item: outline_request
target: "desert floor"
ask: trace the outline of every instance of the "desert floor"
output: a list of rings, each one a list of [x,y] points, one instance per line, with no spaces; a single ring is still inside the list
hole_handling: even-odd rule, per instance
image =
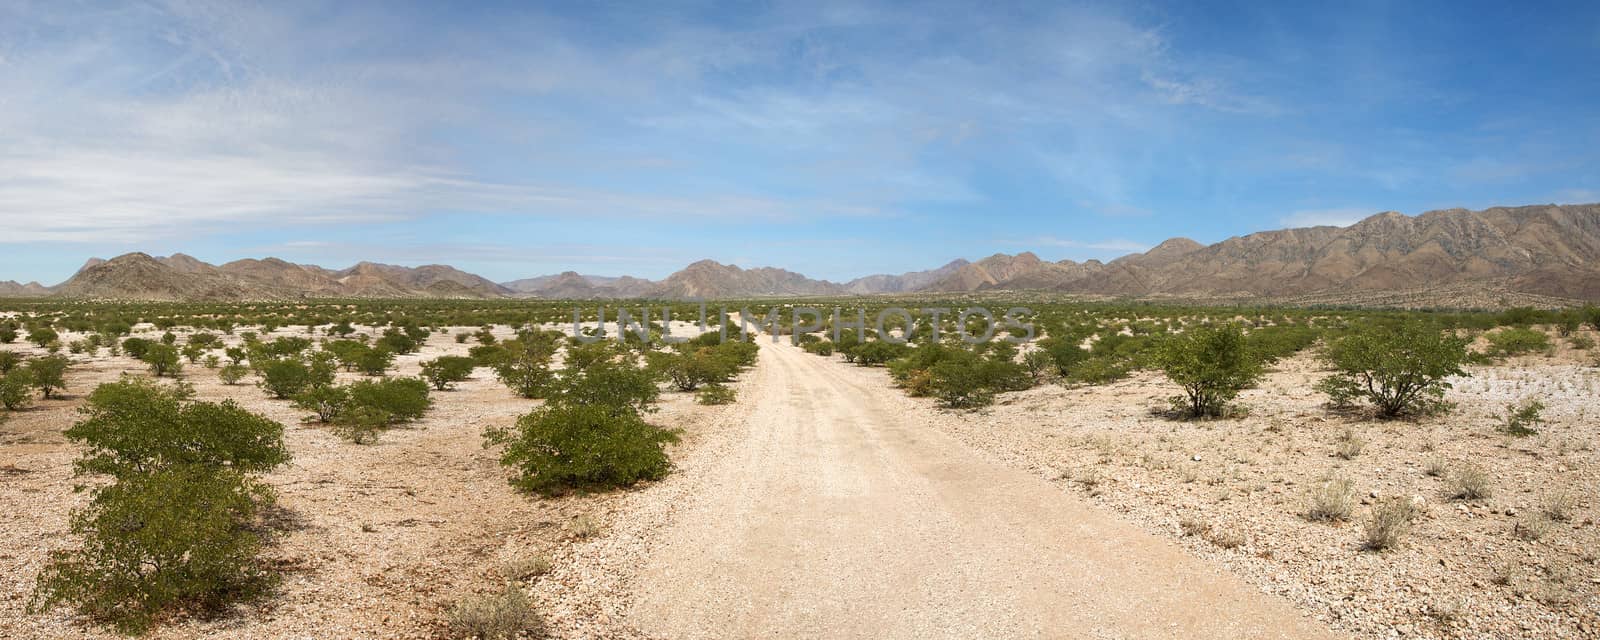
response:
[[[545,556],[552,571],[525,584],[557,637],[951,637],[1600,637],[1595,438],[1600,414],[1600,372],[1570,352],[1478,368],[1451,393],[1457,412],[1417,422],[1381,423],[1328,413],[1310,385],[1323,374],[1309,355],[1285,361],[1242,400],[1252,413],[1240,420],[1179,423],[1156,412],[1176,390],[1155,373],[1096,388],[1046,387],[1002,396],[999,404],[981,412],[947,412],[892,387],[887,374],[763,341],[761,362],[738,381],[739,403],[717,407],[697,406],[689,394],[667,393],[653,422],[685,431],[673,454],[679,471],[665,480],[628,491],[548,500],[516,493],[480,435],[486,426],[508,424],[535,404],[515,397],[483,369],[455,391],[440,392],[427,419],[366,446],[345,443],[249,383],[225,387],[203,366],[185,370],[203,400],[228,398],[285,423],[294,462],[266,478],[281,494],[270,558],[287,576],[275,598],[214,621],[178,621],[151,634],[163,638],[439,638],[444,610],[461,595],[498,589],[509,563]],[[111,637],[63,612],[27,616],[23,610],[47,551],[67,547],[67,515],[87,497],[73,491],[73,447],[61,436],[86,391],[125,372],[143,373],[141,362],[75,355],[67,396],[14,414],[0,431],[0,638]],[[1365,552],[1358,542],[1368,504],[1388,495],[1416,501],[1425,511],[1397,550]],[[1351,479],[1362,502],[1351,522],[1324,524],[1304,518],[1306,493],[1330,475]],[[1495,431],[1496,414],[1526,396],[1548,405],[1539,435],[1515,439]],[[1486,501],[1449,500],[1448,474],[1468,462],[1488,470],[1496,492]],[[436,333],[422,353],[400,358],[399,373],[415,374],[419,361],[466,348]],[[1540,513],[1558,497],[1569,501],[1566,520],[1552,521]],[[1349,460],[1333,455],[1341,440],[1363,443]]]

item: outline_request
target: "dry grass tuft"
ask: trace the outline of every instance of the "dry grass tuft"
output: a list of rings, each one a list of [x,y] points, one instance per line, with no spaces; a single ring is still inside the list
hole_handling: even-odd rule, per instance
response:
[[[1447,489],[1451,498],[1461,500],[1479,500],[1489,498],[1492,494],[1492,483],[1488,472],[1480,466],[1468,463],[1457,468],[1450,475]]]
[[[455,603],[448,612],[446,621],[452,637],[488,640],[513,640],[519,638],[535,638],[544,637],[545,631],[544,623],[520,588],[509,584],[499,593],[491,595],[477,595],[468,597]]]
[[[1380,551],[1396,547],[1402,538],[1409,532],[1412,522],[1417,515],[1417,509],[1410,500],[1400,497],[1390,497],[1375,504],[1363,526],[1362,541],[1363,547],[1369,550]]]
[[[1331,477],[1312,486],[1308,498],[1308,505],[1305,515],[1309,520],[1331,522],[1348,520],[1355,508],[1356,496],[1353,482],[1347,478]]]

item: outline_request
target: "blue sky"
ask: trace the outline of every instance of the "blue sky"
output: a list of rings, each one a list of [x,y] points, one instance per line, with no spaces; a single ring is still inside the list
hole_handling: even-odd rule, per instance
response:
[[[1600,200],[1600,4],[1472,2],[1274,3],[636,3],[371,3],[73,2],[0,0],[0,278],[58,283],[90,255],[186,252],[212,262],[271,255],[338,268],[363,259],[405,264],[448,263],[500,280],[562,271],[660,277],[696,259],[784,267],[830,280],[935,267],[950,259],[1031,250],[1048,259],[1113,258],[1181,234],[1208,243],[1257,230],[1322,223],[1347,224],[1374,212]]]

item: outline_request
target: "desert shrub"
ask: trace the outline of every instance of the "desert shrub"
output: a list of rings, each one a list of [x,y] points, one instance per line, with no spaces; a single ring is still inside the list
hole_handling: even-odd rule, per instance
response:
[[[1214,417],[1226,414],[1230,404],[1240,391],[1253,385],[1264,373],[1261,360],[1248,345],[1242,332],[1237,326],[1223,325],[1212,327],[1200,327],[1166,338],[1156,352],[1156,363],[1173,382],[1183,387],[1187,397],[1174,399],[1173,404],[1189,417]]]
[[[486,431],[486,445],[506,445],[500,461],[517,472],[510,483],[522,490],[548,495],[567,490],[629,486],[639,481],[658,479],[670,471],[671,464],[663,447],[678,440],[677,432],[652,426],[632,411],[617,412],[605,405],[557,405],[543,407],[522,417],[510,428]]]
[[[1065,377],[1070,382],[1092,385],[1106,384],[1128,378],[1133,368],[1133,364],[1131,360],[1117,356],[1093,356],[1080,361],[1074,364],[1069,368]]]
[[[221,367],[218,371],[218,378],[226,385],[232,385],[236,384],[246,376],[250,371],[249,367],[239,364],[230,364]]]
[[[1529,399],[1519,403],[1508,404],[1504,415],[1500,417],[1501,421],[1500,429],[1510,435],[1520,437],[1532,435],[1539,433],[1535,427],[1543,423],[1542,412],[1545,407],[1541,401],[1534,399]]]
[[[332,375],[320,376],[309,363],[297,358],[276,358],[258,362],[256,368],[261,378],[259,385],[277,399],[289,399],[311,387],[324,385],[331,382]]]
[[[59,341],[59,334],[50,328],[41,327],[29,331],[27,340],[39,347],[44,348],[51,344]]]
[[[734,388],[719,384],[711,384],[700,389],[696,395],[697,403],[704,405],[722,405],[734,403],[738,395]]]
[[[878,340],[859,344],[853,349],[854,363],[861,366],[881,366],[896,358],[900,357],[911,350],[905,345]]]
[[[202,362],[205,367],[209,369],[215,369],[219,367],[221,363],[219,357],[214,354],[210,354],[205,356]]]
[[[1478,500],[1487,498],[1492,495],[1492,481],[1487,471],[1478,465],[1472,464],[1465,464],[1453,470],[1448,479],[1447,492],[1451,498],[1461,500]]]
[[[14,343],[18,336],[18,332],[16,328],[9,325],[0,325],[0,343],[7,344]]]
[[[365,407],[379,410],[387,414],[391,424],[414,421],[422,418],[432,405],[428,384],[419,378],[405,377],[388,377],[376,380],[361,380],[347,386],[350,408]]]
[[[373,348],[365,348],[356,355],[355,368],[364,375],[371,376],[382,376],[392,367],[397,353],[382,346]]]
[[[316,421],[325,424],[333,422],[347,406],[350,400],[350,394],[348,388],[330,385],[309,388],[293,396],[293,402],[296,407],[314,413]]]
[[[13,411],[25,408],[31,403],[34,386],[34,382],[31,371],[26,368],[16,368],[11,371],[0,376],[0,406]]]
[[[992,403],[996,390],[985,383],[984,374],[980,371],[979,358],[959,351],[966,357],[952,357],[941,360],[928,369],[930,393],[945,407],[961,409],[981,407]]]
[[[33,359],[27,362],[27,367],[32,377],[35,388],[39,389],[45,399],[49,399],[54,397],[56,391],[66,389],[65,374],[69,366],[69,361],[65,356],[51,355]]]
[[[517,395],[524,398],[538,398],[544,396],[555,377],[549,366],[559,346],[555,340],[545,334],[537,334],[506,341],[494,346],[482,345],[473,349],[485,348],[494,352],[473,355],[480,362],[485,362],[494,369],[498,378]]]
[[[140,359],[148,365],[152,374],[157,377],[175,376],[181,372],[182,366],[178,350],[170,344],[152,344]]]
[[[689,352],[652,352],[646,355],[649,369],[657,375],[667,380],[679,391],[694,391],[702,385],[723,378],[722,369],[711,355],[710,348],[700,348]]]
[[[348,407],[341,409],[331,422],[331,431],[336,435],[355,444],[369,444],[375,442],[384,430],[390,427],[394,419],[388,412],[376,407],[366,406]]]
[[[421,347],[421,341],[412,335],[390,328],[377,340],[374,348],[402,355],[416,352]]]
[[[1595,341],[1591,337],[1583,335],[1575,335],[1568,338],[1569,345],[1576,350],[1592,350],[1595,346]]]
[[[421,363],[421,376],[426,380],[437,390],[441,391],[450,389],[455,383],[467,380],[477,364],[472,358],[463,356],[441,356],[435,359]]]
[[[1408,498],[1393,496],[1378,501],[1373,507],[1367,519],[1363,522],[1362,539],[1363,548],[1378,551],[1394,548],[1409,530],[1411,525],[1417,514],[1417,508]]]
[[[808,352],[820,356],[831,356],[835,350],[835,343],[829,340],[820,340],[804,344],[802,348]]]
[[[130,337],[122,341],[122,350],[130,357],[136,359],[142,359],[149,347],[157,343],[143,338]]]
[[[1489,351],[1491,355],[1502,357],[1513,356],[1536,352],[1548,352],[1551,347],[1548,336],[1544,332],[1530,328],[1508,327],[1489,333],[1486,337],[1490,344]]]
[[[186,610],[205,613],[221,611],[233,602],[257,598],[267,593],[276,580],[256,558],[263,541],[252,527],[260,509],[271,502],[271,492],[238,471],[181,465],[127,477],[96,491],[89,505],[73,514],[69,530],[83,541],[78,549],[54,551],[39,577],[28,608],[38,613],[63,605],[72,605],[91,618],[111,624],[126,634],[143,632],[165,613]]]
[[[298,336],[284,336],[269,342],[258,343],[258,350],[268,358],[285,358],[299,356],[309,350],[313,344],[312,340]]]
[[[1307,501],[1306,518],[1310,520],[1331,522],[1348,520],[1355,509],[1356,498],[1354,484],[1350,479],[1339,477],[1330,477],[1311,486]]]
[[[0,350],[0,376],[9,373],[23,364],[23,358],[17,352]]]
[[[567,368],[552,385],[546,404],[562,406],[590,406],[601,407],[614,414],[638,414],[653,411],[660,394],[654,374],[624,362],[607,361],[590,362],[582,369]]]
[[[1068,376],[1070,371],[1081,362],[1089,357],[1089,353],[1078,346],[1079,339],[1075,334],[1063,338],[1051,337],[1040,340],[1038,344],[1042,352],[1048,355],[1055,368],[1056,375],[1062,377]]]
[[[467,597],[453,604],[448,612],[446,622],[452,637],[488,640],[513,640],[524,637],[544,637],[544,623],[520,588],[508,583],[499,594]]]
[[[1307,326],[1293,325],[1285,326],[1262,327],[1252,330],[1246,339],[1251,351],[1265,363],[1271,363],[1293,355],[1311,346],[1318,340],[1320,332]]]
[[[454,334],[454,341],[458,344],[465,344],[471,336],[472,334],[464,332]]]
[[[269,470],[288,461],[280,424],[230,403],[191,402],[192,389],[184,385],[165,386],[143,378],[128,377],[96,387],[80,410],[82,418],[64,433],[84,449],[75,465],[79,472],[109,474],[115,481],[94,490],[92,502],[72,515],[71,532],[82,540],[79,549],[55,551],[37,580],[29,609],[40,612],[66,603],[123,631],[139,632],[171,612],[219,612],[232,603],[265,594],[274,581],[255,557],[261,545],[256,518],[259,509],[271,503],[274,495],[248,475]]]
[[[186,342],[190,345],[194,345],[204,348],[209,348],[220,344],[220,339],[216,334],[205,332],[200,332],[190,335]]]
[[[267,471],[287,461],[290,456],[282,441],[283,425],[242,409],[231,401],[216,403],[191,401],[192,391],[187,385],[165,386],[144,378],[126,376],[117,382],[101,384],[90,394],[80,412],[82,418],[63,434],[84,446],[78,465],[82,471],[120,477],[175,465],[200,465],[248,472]]]
[[[171,346],[176,344],[177,340],[177,336],[170,331],[166,331],[160,338],[160,342],[165,345]]]
[[[1050,353],[1042,350],[1035,350],[1027,353],[1023,358],[1023,365],[1034,379],[1041,382],[1055,379],[1061,375],[1059,368]]]
[[[1418,322],[1398,324],[1373,324],[1353,330],[1330,344],[1324,354],[1325,361],[1337,371],[1318,384],[1318,389],[1327,394],[1334,405],[1347,405],[1357,399],[1365,399],[1376,407],[1378,416],[1386,419],[1408,415],[1440,412],[1449,408],[1442,400],[1445,390],[1450,387],[1446,377],[1466,375],[1461,366],[1466,358],[1466,340],[1447,335],[1437,328]]]

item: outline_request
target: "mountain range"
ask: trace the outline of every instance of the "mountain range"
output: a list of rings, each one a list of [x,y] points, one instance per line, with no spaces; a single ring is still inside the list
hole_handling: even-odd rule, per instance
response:
[[[499,283],[444,265],[409,267],[363,262],[338,271],[271,258],[237,260],[216,267],[181,253],[160,258],[134,252],[108,260],[91,259],[68,281],[49,288],[33,283],[0,282],[0,296],[55,296],[98,299],[243,300],[322,297],[437,298],[541,297],[554,299],[821,296],[1021,290],[1127,297],[1231,298],[1360,295],[1433,287],[1476,288],[1565,299],[1600,300],[1600,204],[1438,210],[1412,217],[1393,212],[1379,213],[1348,227],[1324,226],[1258,232],[1207,245],[1185,238],[1172,238],[1151,249],[1106,262],[1046,261],[1029,252],[993,255],[976,261],[956,260],[935,269],[892,275],[878,273],[839,284],[774,267],[744,268],[702,259],[659,281],[630,277],[602,277],[569,272]]]

